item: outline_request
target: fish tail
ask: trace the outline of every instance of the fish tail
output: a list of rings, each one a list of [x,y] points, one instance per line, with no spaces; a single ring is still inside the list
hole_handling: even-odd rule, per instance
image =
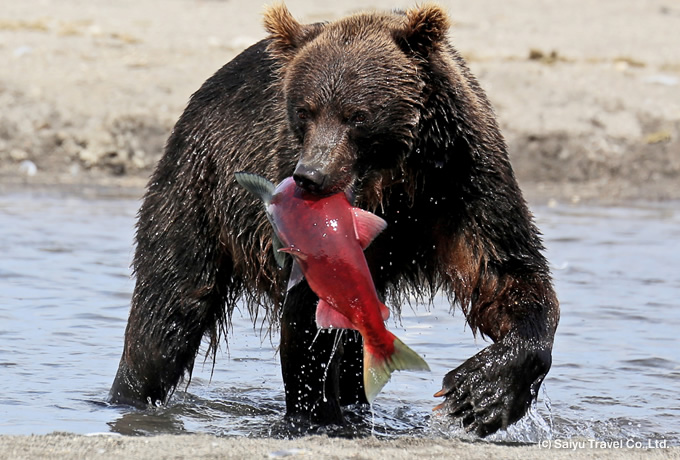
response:
[[[392,354],[388,356],[380,353],[369,345],[364,344],[364,380],[365,392],[368,402],[371,403],[387,382],[390,380],[392,372],[396,370],[416,370],[431,371],[424,359],[399,339],[388,331],[393,340],[394,350]]]

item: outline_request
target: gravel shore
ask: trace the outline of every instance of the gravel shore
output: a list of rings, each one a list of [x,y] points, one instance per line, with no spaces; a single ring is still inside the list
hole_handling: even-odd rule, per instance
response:
[[[0,436],[0,457],[18,460],[58,459],[63,460],[99,459],[134,460],[155,459],[217,459],[230,458],[349,459],[458,459],[462,460],[515,459],[530,460],[587,458],[623,460],[644,458],[649,460],[680,458],[680,448],[660,448],[646,445],[640,448],[627,447],[624,439],[621,446],[606,447],[585,439],[565,441],[554,441],[550,444],[526,446],[516,445],[496,445],[482,442],[468,443],[456,440],[428,439],[417,438],[392,440],[379,440],[371,438],[352,440],[313,436],[292,440],[237,438],[221,438],[205,435],[162,436],[148,437],[96,436],[79,436],[67,434],[54,434],[41,436]]]
[[[531,202],[555,200],[615,202],[625,200],[660,200],[680,198],[680,49],[680,6],[670,1],[607,0],[595,3],[583,0],[561,3],[520,0],[508,3],[495,0],[442,2],[455,22],[450,35],[487,91],[499,115],[517,175]],[[28,0],[8,3],[0,14],[0,50],[7,64],[0,67],[0,191],[9,187],[65,184],[73,188],[106,186],[140,193],[174,124],[190,96],[204,80],[245,47],[265,36],[261,23],[262,4],[199,0],[157,0],[105,2]],[[331,20],[364,8],[360,0],[322,4],[305,0],[290,0],[289,9],[304,22]],[[413,2],[398,0],[373,0],[370,6],[382,9],[409,7]]]

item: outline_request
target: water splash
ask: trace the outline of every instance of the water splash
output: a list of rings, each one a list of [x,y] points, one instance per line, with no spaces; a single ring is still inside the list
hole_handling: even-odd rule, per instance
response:
[[[374,437],[375,437],[375,413],[373,403],[370,403],[369,406],[370,406],[371,418],[371,436]]]
[[[334,356],[337,350],[341,343],[344,331],[341,329],[337,329],[335,332],[335,336],[330,356],[329,355],[328,363],[325,364],[324,369],[322,393],[323,402],[327,402],[326,391],[326,384],[328,371],[331,365]],[[319,332],[321,330],[317,331],[317,337]]]

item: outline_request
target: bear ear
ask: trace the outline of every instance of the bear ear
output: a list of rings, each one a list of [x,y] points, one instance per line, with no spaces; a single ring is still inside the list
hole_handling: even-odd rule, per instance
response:
[[[433,4],[424,4],[405,11],[405,24],[400,28],[395,31],[394,36],[398,43],[407,51],[415,52],[424,55],[428,55],[430,50],[445,39],[450,25],[450,21],[448,15],[440,6]]]
[[[295,55],[299,48],[317,35],[322,27],[320,24],[308,25],[302,25],[295,19],[283,3],[277,3],[266,8],[264,15],[264,24],[265,28],[269,34],[270,43],[268,49],[273,56],[279,59],[288,60]]]

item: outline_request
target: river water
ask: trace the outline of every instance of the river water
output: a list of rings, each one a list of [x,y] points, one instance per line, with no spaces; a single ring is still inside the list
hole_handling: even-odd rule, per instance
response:
[[[236,312],[228,346],[224,344],[213,369],[212,360],[197,359],[191,385],[180,387],[167,406],[142,411],[107,405],[105,401],[118,365],[133,284],[129,267],[132,258],[135,214],[140,202],[123,198],[88,198],[22,193],[0,195],[0,382],[0,434],[42,434],[56,431],[80,433],[109,432],[141,435],[159,433],[209,433],[228,436],[291,436],[297,429],[283,420],[284,403],[276,336]],[[544,236],[563,313],[555,343],[553,365],[538,400],[528,416],[508,430],[488,438],[492,441],[525,442],[586,437],[603,441],[648,442],[667,440],[668,445],[678,445],[680,437],[680,263],[680,207],[675,203],[613,208],[559,205],[532,209]],[[433,373],[396,373],[374,402],[372,410],[356,408],[348,414],[350,425],[335,432],[346,435],[468,437],[457,427],[432,412],[443,375],[487,344],[481,339],[474,339],[459,310],[451,315],[445,299],[439,297],[433,306],[405,307],[401,321],[390,319],[388,328],[427,359]]]

